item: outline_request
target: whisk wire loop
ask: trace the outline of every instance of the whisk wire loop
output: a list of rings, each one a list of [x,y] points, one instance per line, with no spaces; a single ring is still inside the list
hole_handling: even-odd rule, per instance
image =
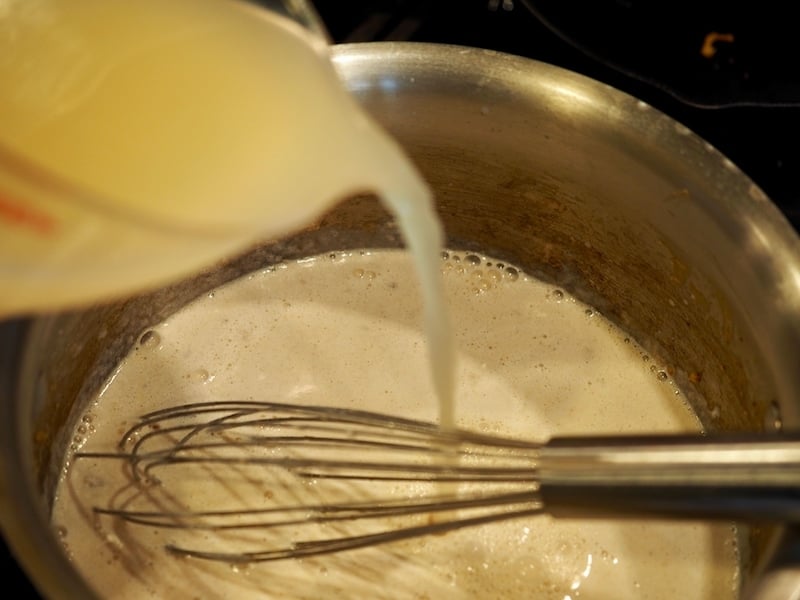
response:
[[[123,434],[116,453],[88,452],[75,454],[77,458],[113,459],[125,461],[129,478],[125,483],[133,492],[115,496],[115,502],[94,506],[94,513],[133,525],[181,532],[181,541],[166,544],[168,551],[186,556],[236,562],[260,561],[329,553],[458,529],[541,512],[536,471],[538,444],[458,430],[442,430],[435,424],[352,409],[263,402],[211,402],[179,405],[146,414]],[[256,531],[256,537],[247,537],[231,550],[208,550],[197,546],[195,532],[217,533]],[[251,492],[268,486],[268,503]],[[213,507],[194,496],[213,499]]]

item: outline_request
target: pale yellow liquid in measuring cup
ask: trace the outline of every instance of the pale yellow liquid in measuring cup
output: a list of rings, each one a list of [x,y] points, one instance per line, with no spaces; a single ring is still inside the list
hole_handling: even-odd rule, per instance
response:
[[[329,60],[325,41],[292,21],[246,3],[227,0],[25,0],[0,0],[0,209],[0,316],[68,307],[142,291],[195,272],[266,237],[281,236],[306,225],[348,194],[366,190],[377,192],[395,215],[418,265],[423,284],[437,389],[445,400],[451,396],[450,346],[437,265],[442,236],[426,185],[397,146],[363,114],[342,87]],[[443,401],[443,422],[450,422],[450,401]]]
[[[191,272],[264,236],[280,235],[304,225],[345,194],[366,189],[391,190],[407,202],[421,202],[424,186],[395,146],[362,115],[340,84],[327,57],[325,43],[294,22],[245,3],[222,0],[80,0],[0,1],[0,216],[3,288],[0,313],[55,308],[134,291]]]

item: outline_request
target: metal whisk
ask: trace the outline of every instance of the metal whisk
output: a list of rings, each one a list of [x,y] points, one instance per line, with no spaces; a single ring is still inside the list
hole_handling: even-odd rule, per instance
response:
[[[148,414],[124,434],[117,453],[77,452],[77,460],[123,459],[127,479],[105,505],[94,505],[95,514],[132,525],[171,530],[172,540],[165,546],[175,554],[232,562],[270,561],[336,552],[531,515],[698,518],[761,521],[800,522],[800,435],[740,435],[724,437],[676,436],[562,438],[539,444],[458,430],[445,432],[434,424],[358,410],[261,402],[215,402],[180,405]]]

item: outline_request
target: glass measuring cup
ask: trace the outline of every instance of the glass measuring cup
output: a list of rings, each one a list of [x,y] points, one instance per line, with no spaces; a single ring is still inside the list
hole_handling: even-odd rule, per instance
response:
[[[0,316],[70,307],[133,293],[194,272],[263,238],[282,235],[306,223],[353,186],[341,180],[313,181],[302,167],[331,156],[334,144],[348,138],[363,121],[328,63],[326,35],[312,8],[303,0],[236,2],[229,0],[147,0],[133,4],[124,0],[87,0],[78,4],[61,0],[34,0],[9,4],[0,19],[0,144]]]

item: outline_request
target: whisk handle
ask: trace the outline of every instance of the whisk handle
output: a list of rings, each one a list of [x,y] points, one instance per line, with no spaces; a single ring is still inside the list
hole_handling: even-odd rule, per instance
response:
[[[760,435],[743,435],[707,438],[671,436],[607,438],[555,438],[541,449],[538,473],[545,510],[555,516],[669,517],[706,518],[774,522],[800,522],[800,434],[767,437]]]

